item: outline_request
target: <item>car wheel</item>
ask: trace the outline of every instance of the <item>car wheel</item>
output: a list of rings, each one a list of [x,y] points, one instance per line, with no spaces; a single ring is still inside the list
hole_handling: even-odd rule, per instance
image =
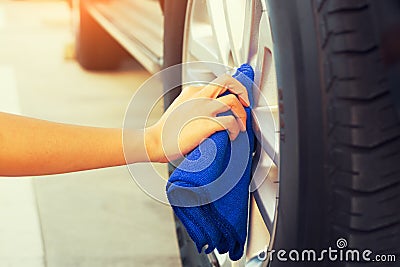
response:
[[[258,103],[253,110],[258,120],[259,157],[265,164],[279,169],[277,177],[264,179],[267,174],[263,168],[255,168],[254,179],[261,175],[261,183],[257,185],[253,194],[271,236],[267,250],[315,249],[318,253],[327,248],[370,250],[375,254],[399,255],[400,229],[400,215],[397,210],[400,203],[400,123],[390,79],[391,61],[385,60],[386,33],[399,23],[400,6],[398,1],[284,0],[267,0],[227,1],[203,0],[175,1],[165,1],[165,66],[192,61],[211,61],[234,67],[247,62],[256,69],[256,83],[267,101]],[[320,262],[285,262],[266,256],[259,262],[247,259],[249,265],[260,266],[327,265],[331,260],[326,257]],[[182,68],[182,81],[188,81],[206,77],[212,80],[217,74],[212,70]],[[183,266],[203,266],[203,254],[185,251],[180,243]],[[214,266],[234,266],[216,252],[207,264]],[[333,266],[358,266],[359,262],[335,261]],[[190,242],[178,221],[178,239]],[[172,101],[172,97],[165,100],[167,105]],[[387,266],[396,266],[395,262],[389,262]]]
[[[82,67],[87,70],[97,71],[108,70],[114,70],[118,68],[124,56],[124,50],[92,17],[89,11],[89,1],[74,1],[75,8],[74,15],[74,24],[76,40],[76,54],[77,60]]]

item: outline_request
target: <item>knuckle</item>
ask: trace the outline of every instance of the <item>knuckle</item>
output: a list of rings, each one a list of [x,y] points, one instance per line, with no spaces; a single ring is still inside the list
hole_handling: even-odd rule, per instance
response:
[[[220,82],[224,82],[229,80],[231,77],[229,74],[225,73],[221,75],[220,78]]]
[[[229,100],[228,102],[227,98],[220,98],[222,99],[217,99],[216,102],[217,106],[216,104],[216,108],[219,108],[227,107],[231,106],[229,104]]]
[[[236,102],[237,98],[234,94],[231,94],[227,95],[227,97],[230,101],[235,102]]]
[[[230,124],[235,124],[236,123],[236,119],[233,115],[229,115],[228,117],[227,115],[227,119]]]
[[[232,79],[233,79],[231,75],[224,73],[226,74],[221,75],[220,78],[221,79],[218,79],[219,86],[226,87],[224,88],[231,89],[233,86]]]
[[[236,103],[237,99],[235,95],[234,94],[230,94],[226,96],[225,97],[226,101],[229,106],[234,106],[238,103],[237,102]]]

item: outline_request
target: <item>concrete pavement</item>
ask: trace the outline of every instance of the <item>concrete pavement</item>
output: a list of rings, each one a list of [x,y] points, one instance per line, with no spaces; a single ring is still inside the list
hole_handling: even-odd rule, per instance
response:
[[[127,167],[122,167],[37,178],[11,179],[7,178],[0,180],[0,266],[32,267],[107,266],[180,266],[172,214],[170,208],[153,200],[140,190],[130,176]],[[134,91],[150,75],[132,60],[117,72],[90,73],[82,70],[75,61],[63,59],[65,45],[70,39],[69,14],[65,1],[19,1],[1,0],[0,8],[0,111],[19,112],[25,115],[61,122],[108,127],[121,127],[125,110]],[[166,172],[165,165],[159,168]]]

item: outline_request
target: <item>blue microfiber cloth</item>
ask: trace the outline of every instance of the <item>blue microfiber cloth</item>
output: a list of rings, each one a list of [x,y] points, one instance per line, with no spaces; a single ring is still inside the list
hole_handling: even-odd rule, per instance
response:
[[[249,187],[251,176],[252,155],[254,148],[254,136],[252,128],[251,107],[245,108],[247,114],[246,131],[242,133],[231,143],[227,131],[217,132],[203,142],[195,149],[187,155],[170,177],[166,188],[169,201],[176,215],[182,222],[196,245],[199,252],[206,246],[205,252],[210,253],[216,248],[220,254],[229,252],[230,260],[238,260],[242,257],[247,234],[248,203],[249,197]],[[254,72],[250,65],[243,64],[233,76],[245,86],[249,94],[250,102],[252,102],[252,88],[254,77]]]

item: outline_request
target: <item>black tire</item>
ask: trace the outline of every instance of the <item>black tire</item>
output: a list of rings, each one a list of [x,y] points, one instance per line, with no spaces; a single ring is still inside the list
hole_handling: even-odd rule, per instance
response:
[[[400,121],[395,111],[393,96],[388,86],[388,72],[383,60],[382,40],[386,26],[391,26],[387,14],[380,12],[387,9],[400,18],[399,1],[349,1],[331,0],[319,1],[287,0],[274,1],[270,0],[271,20],[273,34],[278,51],[276,55],[281,67],[279,80],[281,112],[281,170],[280,197],[275,245],[275,249],[286,248],[314,248],[319,249],[336,248],[336,240],[344,237],[348,242],[348,247],[361,250],[368,249],[378,254],[395,254],[399,261],[400,246],[400,214],[398,210],[400,203]],[[333,266],[360,266],[356,263],[333,262]],[[385,264],[372,262],[370,266],[399,266],[394,262]],[[276,263],[276,266],[293,264]]]
[[[87,9],[90,2],[81,0],[79,6],[80,21],[78,27],[76,37],[76,52],[77,60],[84,69],[93,71],[114,70],[118,68],[124,56],[124,49],[92,18]]]
[[[397,89],[390,80],[398,81],[399,73],[391,73],[392,66],[399,66],[399,56],[396,62],[386,66],[384,43],[387,29],[400,22],[400,0],[268,0],[271,25],[275,46],[279,91],[280,113],[280,185],[278,215],[273,249],[312,249],[321,250],[336,247],[336,241],[340,238],[347,239],[348,248],[363,250],[368,249],[375,254],[395,255],[400,260],[400,175],[400,121],[394,96]],[[177,5],[179,1],[166,1],[165,9],[166,29],[165,50],[166,66],[180,63],[183,31],[182,14],[174,12],[168,5]],[[352,262],[279,262],[275,256],[271,266],[360,266],[361,263]],[[396,262],[371,262],[369,266],[399,266]]]

